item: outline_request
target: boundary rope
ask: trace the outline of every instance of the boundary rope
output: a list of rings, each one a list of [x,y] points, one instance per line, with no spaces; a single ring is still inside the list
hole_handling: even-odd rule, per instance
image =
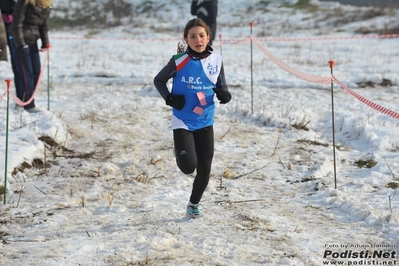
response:
[[[374,109],[375,110],[387,115],[393,118],[398,119],[399,119],[399,113],[391,110],[375,103],[358,94],[352,90],[347,87],[333,75],[332,74],[332,79],[346,91],[361,102]]]
[[[301,79],[309,82],[318,84],[322,84],[326,85],[331,83],[331,79],[330,77],[326,77],[318,76],[306,73],[296,70],[288,65],[277,58],[270,52],[262,46],[260,44],[257,40],[251,36],[252,37],[250,37],[261,50],[275,63],[284,70]]]
[[[373,102],[358,94],[352,90],[347,87],[341,82],[333,75],[330,77],[326,77],[318,76],[302,72],[294,69],[288,65],[277,58],[260,44],[258,40],[251,36],[250,39],[255,42],[256,45],[276,64],[281,68],[286,71],[295,76],[303,80],[313,83],[322,84],[326,85],[331,83],[331,80],[335,82],[340,86],[347,92],[358,100],[377,111],[396,119],[399,119],[399,113],[395,111],[391,110]]]
[[[343,36],[331,36],[309,37],[302,37],[288,38],[284,37],[268,38],[257,38],[259,42],[285,42],[308,41],[314,41],[337,40],[365,39],[382,39],[399,38],[399,34],[382,34],[380,35],[365,35]],[[124,38],[116,37],[87,37],[65,36],[52,36],[52,39],[61,40],[88,40],[101,41],[105,40],[114,41],[147,41],[151,42],[156,41],[181,41],[181,38],[152,38],[140,37],[136,38],[128,37]],[[246,38],[229,38],[219,42],[222,43],[229,43],[231,44],[247,42],[250,39]]]

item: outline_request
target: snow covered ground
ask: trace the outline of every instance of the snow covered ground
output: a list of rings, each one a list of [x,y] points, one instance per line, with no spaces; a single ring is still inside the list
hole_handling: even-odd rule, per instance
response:
[[[323,77],[330,77],[329,60],[335,60],[334,76],[346,86],[365,98],[393,111],[399,112],[398,38],[375,38],[375,33],[361,38],[353,33],[356,29],[370,27],[381,28],[399,19],[399,13],[394,10],[388,15],[365,21],[354,21],[338,28],[323,18],[322,12],[340,9],[350,13],[360,13],[367,9],[313,1],[323,11],[315,12],[279,6],[282,1],[273,1],[263,10],[257,2],[220,0],[219,33],[226,42],[215,41],[215,52],[222,53],[233,101],[226,105],[217,105],[215,129],[215,154],[210,183],[201,202],[203,217],[193,220],[185,218],[185,210],[194,177],[181,174],[174,161],[172,135],[170,127],[170,107],[166,106],[152,84],[152,79],[175,51],[186,21],[191,18],[189,12],[178,15],[161,9],[152,17],[141,16],[134,19],[148,22],[134,28],[126,26],[105,30],[93,35],[88,30],[51,32],[50,73],[50,111],[47,110],[47,69],[35,101],[43,112],[32,114],[10,107],[6,204],[0,204],[0,265],[335,265],[396,265],[399,242],[399,167],[399,120],[377,111],[355,98],[334,82],[336,169],[334,173],[331,85],[308,82],[282,69],[275,61],[286,63],[289,69]],[[254,21],[253,35],[261,47],[253,43],[253,81],[251,75],[250,21]],[[6,150],[6,119],[0,125],[0,147]],[[12,78],[9,64],[0,63],[0,79]],[[0,100],[0,115],[6,118],[6,98]],[[0,154],[0,174],[5,172],[5,153]],[[187,2],[175,5],[177,10],[190,10]],[[2,174],[0,186],[4,186],[6,176]]]

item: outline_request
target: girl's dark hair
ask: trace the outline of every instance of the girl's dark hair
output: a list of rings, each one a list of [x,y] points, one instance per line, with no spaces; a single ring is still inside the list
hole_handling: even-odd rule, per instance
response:
[[[194,27],[199,26],[204,28],[206,32],[206,34],[210,36],[211,39],[211,36],[212,38],[210,29],[209,27],[203,20],[199,18],[196,18],[189,21],[188,22],[185,27],[183,37],[186,38],[187,38],[189,30]]]

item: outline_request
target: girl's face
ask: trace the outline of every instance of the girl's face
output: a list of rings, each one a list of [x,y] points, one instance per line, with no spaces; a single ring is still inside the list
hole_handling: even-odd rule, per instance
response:
[[[195,26],[189,30],[186,38],[185,39],[186,43],[188,44],[191,49],[198,53],[203,53],[201,52],[205,51],[206,47],[210,40],[210,36],[206,33],[205,28],[204,28],[200,26]]]

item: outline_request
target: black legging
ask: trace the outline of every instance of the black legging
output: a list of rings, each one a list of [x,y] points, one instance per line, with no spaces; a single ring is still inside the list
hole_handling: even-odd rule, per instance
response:
[[[214,137],[213,126],[211,126],[195,131],[190,131],[183,129],[177,129],[173,131],[176,159],[177,164],[181,171],[186,174],[190,174],[197,170],[197,173],[193,185],[192,193],[189,201],[194,204],[198,204],[209,182],[209,180],[214,152]]]

